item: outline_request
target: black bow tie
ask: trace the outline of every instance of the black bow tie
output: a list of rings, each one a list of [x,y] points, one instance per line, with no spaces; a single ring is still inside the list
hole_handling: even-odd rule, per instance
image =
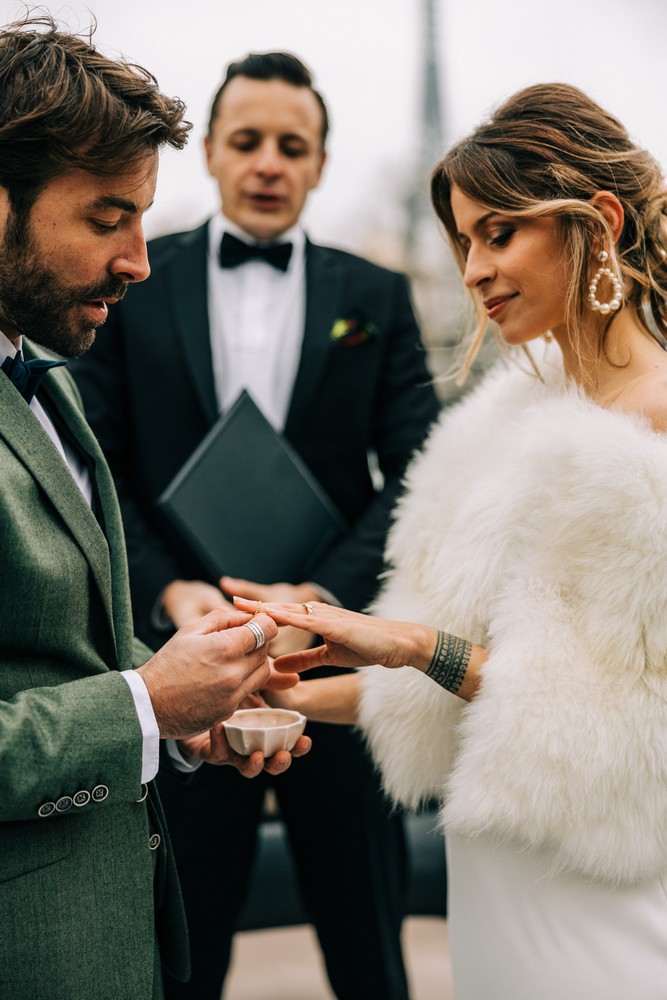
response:
[[[0,367],[28,403],[30,403],[44,377],[51,368],[68,364],[65,360],[55,361],[43,359],[35,359],[23,361],[21,351],[17,351],[13,359],[7,356]]]
[[[220,266],[224,268],[233,268],[251,260],[263,260],[279,270],[286,272],[292,252],[292,243],[286,243],[261,246],[257,245],[249,245],[229,233],[225,232],[220,245],[219,258]]]

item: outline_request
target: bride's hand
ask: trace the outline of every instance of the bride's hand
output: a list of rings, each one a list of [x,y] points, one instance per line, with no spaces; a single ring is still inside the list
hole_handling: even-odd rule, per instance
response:
[[[323,637],[324,643],[316,647],[282,656],[275,661],[275,668],[281,672],[299,672],[323,665],[330,665],[354,668],[374,664],[380,664],[392,668],[411,665],[424,670],[430,661],[435,644],[436,633],[434,629],[411,623],[386,620],[350,611],[318,602],[308,602],[304,604],[262,604],[262,610],[279,624],[293,626]],[[257,603],[234,597],[234,604],[240,611],[254,611]]]

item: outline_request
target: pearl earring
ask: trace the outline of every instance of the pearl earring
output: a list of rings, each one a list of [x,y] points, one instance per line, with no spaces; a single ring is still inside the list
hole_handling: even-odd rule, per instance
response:
[[[604,265],[609,258],[608,254],[604,249],[597,255],[601,265],[595,274],[589,286],[589,303],[592,310],[600,312],[602,315],[606,315],[619,309],[622,302],[622,289],[621,284],[618,278],[610,268]],[[607,277],[611,281],[613,288],[613,294],[610,301],[601,304],[597,298],[597,293],[599,282],[603,277]]]

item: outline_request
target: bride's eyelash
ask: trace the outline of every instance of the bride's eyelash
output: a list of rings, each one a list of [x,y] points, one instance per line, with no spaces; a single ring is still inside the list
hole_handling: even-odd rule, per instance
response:
[[[503,246],[508,243],[515,231],[513,227],[508,227],[499,232],[494,236],[489,238],[489,243],[494,246]]]

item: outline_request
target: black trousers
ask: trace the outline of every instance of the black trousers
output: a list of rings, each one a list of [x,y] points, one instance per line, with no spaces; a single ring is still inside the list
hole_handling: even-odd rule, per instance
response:
[[[250,879],[264,795],[269,782],[275,790],[288,833],[305,906],[318,935],[332,988],[339,1000],[408,1000],[408,990],[400,943],[400,929],[405,907],[406,855],[402,818],[391,810],[359,734],[347,727],[309,723],[307,733],[313,737],[313,748],[306,757],[294,760],[288,773],[275,778],[265,774],[248,781],[230,767],[202,766],[187,783],[164,771],[158,778],[182,886],[190,934],[193,976],[185,986],[165,977],[166,1000],[219,1000],[230,957],[232,939]]]

